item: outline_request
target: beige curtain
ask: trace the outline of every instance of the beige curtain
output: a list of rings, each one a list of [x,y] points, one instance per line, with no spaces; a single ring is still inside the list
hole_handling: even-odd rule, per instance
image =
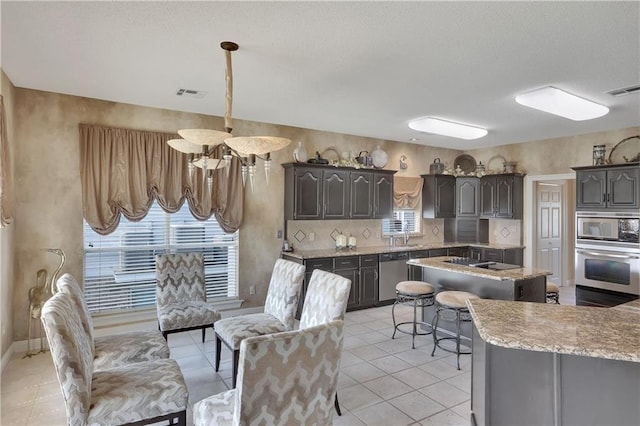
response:
[[[415,209],[420,203],[423,184],[423,178],[419,177],[402,177],[394,176],[394,207],[400,209]]]
[[[166,142],[177,137],[175,134],[114,128],[80,124],[80,163],[84,218],[97,233],[105,235],[114,231],[118,225],[121,215],[132,221],[144,219],[155,198],[163,210],[169,213],[178,212],[186,198],[192,215],[199,220],[207,220],[214,214],[225,232],[233,232],[239,228],[243,214],[243,192],[240,168],[237,158],[233,159],[228,178],[224,169],[213,172],[214,178],[213,192],[209,191],[201,169],[197,168],[192,186],[189,181],[186,155],[171,148]]]
[[[13,187],[13,177],[11,171],[11,160],[9,146],[6,114],[4,104],[3,96],[0,94],[0,227],[6,226],[13,221],[15,208],[14,204]]]

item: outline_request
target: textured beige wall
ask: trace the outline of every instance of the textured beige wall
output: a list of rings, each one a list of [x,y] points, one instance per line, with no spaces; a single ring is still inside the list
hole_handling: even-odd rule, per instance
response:
[[[78,124],[82,122],[117,127],[172,132],[182,128],[200,127],[220,129],[224,126],[221,118],[109,102],[25,89],[15,89],[15,131],[17,140],[15,168],[17,197],[17,218],[15,236],[16,271],[13,300],[14,340],[24,340],[27,335],[28,302],[27,291],[35,282],[36,271],[44,267],[53,272],[57,264],[58,257],[40,249],[50,247],[63,249],[68,257],[62,272],[70,272],[78,277],[82,277],[82,208],[79,175],[79,153]],[[409,157],[409,169],[403,174],[416,176],[428,172],[429,164],[436,156],[451,163],[459,151],[426,147],[253,122],[234,120],[234,135],[271,134],[290,138],[296,142],[282,151],[274,153],[271,184],[266,187],[263,171],[259,169],[255,192],[247,191],[245,197],[245,219],[240,231],[240,297],[245,299],[245,307],[261,306],[264,300],[273,264],[280,254],[281,242],[276,236],[276,231],[283,228],[284,173],[280,163],[293,161],[293,153],[298,141],[302,141],[309,152],[322,151],[331,147],[341,152],[349,149],[356,154],[361,150],[373,151],[379,144],[390,156],[388,168],[397,168],[401,154]],[[256,284],[256,295],[249,295],[248,287]]]
[[[0,331],[1,335],[0,344],[0,354],[4,355],[13,342],[13,309],[12,300],[14,285],[14,238],[15,220],[14,223],[4,228],[0,229]],[[4,72],[0,68],[0,94],[3,95],[7,121],[9,145],[11,157],[14,157],[17,143],[14,137],[14,87]],[[12,169],[15,173],[15,165]]]
[[[517,170],[532,175],[563,174],[572,172],[571,166],[587,166],[592,164],[592,153],[593,145],[605,144],[607,157],[614,146],[624,138],[640,134],[640,126],[623,129],[537,141],[515,144],[483,149],[465,151],[474,157],[477,162],[481,161],[486,165],[495,155],[501,155],[509,161],[518,161]],[[501,167],[502,161],[493,159],[489,166],[492,168]]]

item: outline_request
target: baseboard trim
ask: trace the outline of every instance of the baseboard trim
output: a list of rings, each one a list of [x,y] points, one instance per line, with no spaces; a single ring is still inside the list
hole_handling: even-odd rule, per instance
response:
[[[4,371],[4,370],[8,364],[12,357],[15,352],[15,343],[12,343],[7,351],[2,355],[1,362],[0,373]],[[26,349],[26,344],[25,347]]]

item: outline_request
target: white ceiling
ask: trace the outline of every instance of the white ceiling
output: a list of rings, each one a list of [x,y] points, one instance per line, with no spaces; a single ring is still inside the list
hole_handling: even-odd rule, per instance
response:
[[[640,94],[612,97],[604,92],[640,83],[640,2],[144,2],[16,2],[1,0],[1,66],[15,86],[153,107],[224,116],[224,54],[218,44],[225,39],[237,42],[241,48],[233,54],[234,118],[406,142],[416,136],[421,144],[462,150],[602,131],[640,125]],[[592,121],[576,122],[523,107],[514,101],[515,94],[551,84],[610,107],[610,114]],[[473,142],[415,132],[407,127],[408,120],[428,115],[488,128],[489,135]],[[208,92],[203,99],[175,96],[178,87]]]

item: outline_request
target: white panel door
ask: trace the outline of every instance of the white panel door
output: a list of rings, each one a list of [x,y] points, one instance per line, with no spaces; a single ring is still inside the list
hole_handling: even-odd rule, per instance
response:
[[[562,186],[558,184],[538,183],[536,192],[537,200],[536,230],[537,244],[538,251],[537,252],[536,267],[550,271],[553,274],[546,278],[560,286],[561,283],[562,255],[562,231],[561,227],[562,223]]]

